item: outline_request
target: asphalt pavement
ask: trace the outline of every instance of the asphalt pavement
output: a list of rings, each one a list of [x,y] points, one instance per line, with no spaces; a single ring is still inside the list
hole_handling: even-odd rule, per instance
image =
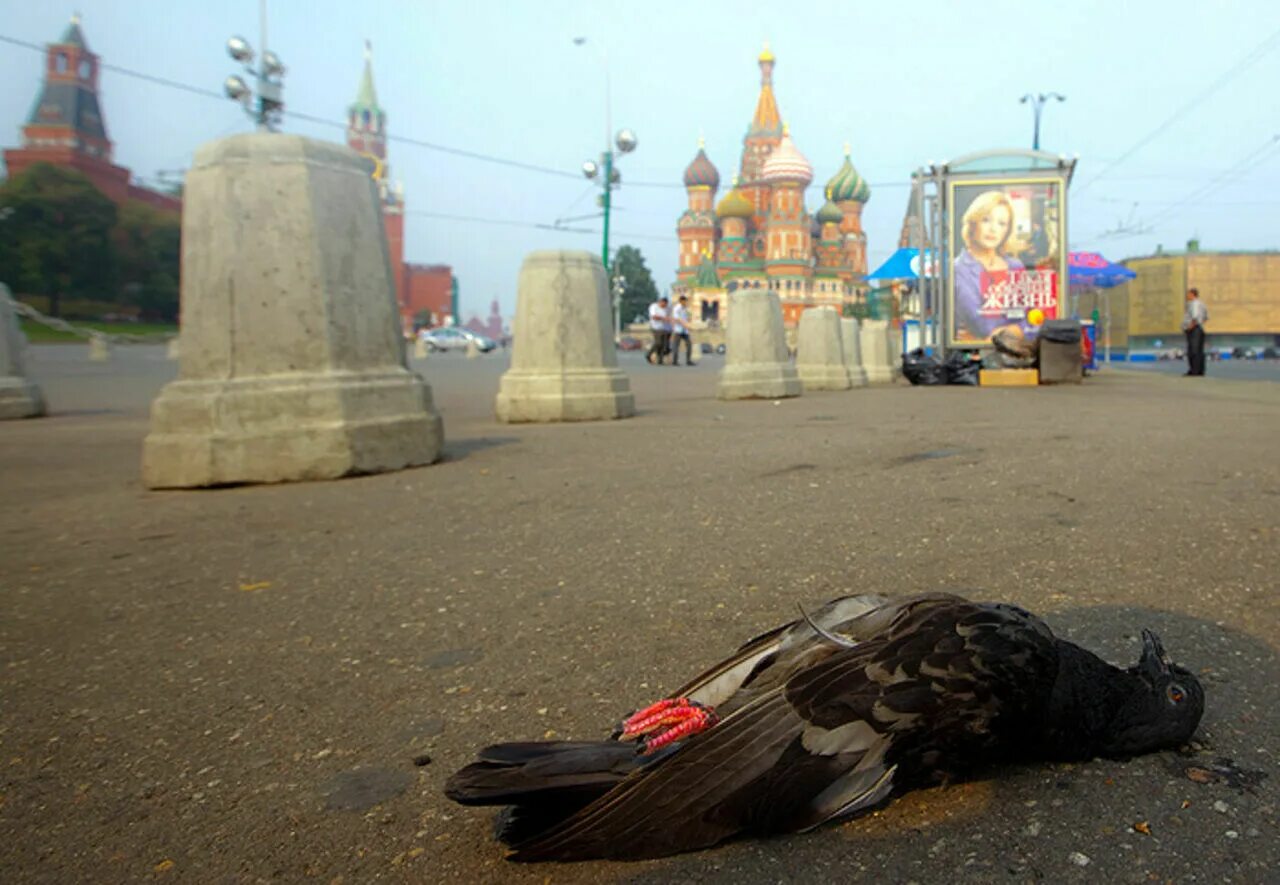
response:
[[[429,467],[331,482],[152,493],[139,482],[148,403],[177,369],[160,348],[117,348],[110,363],[89,363],[85,347],[33,347],[32,372],[53,407],[50,417],[0,424],[0,882],[670,882],[1266,882],[1280,869],[1280,600],[1280,385],[1129,371],[1105,371],[1079,387],[1011,389],[883,387],[773,401],[715,401],[716,356],[693,367],[653,367],[623,353],[640,414],[629,420],[572,425],[500,426],[491,411],[506,356],[438,355],[415,363],[431,383],[446,426],[445,460]],[[511,865],[491,837],[491,812],[449,804],[441,784],[481,746],[498,740],[603,737],[622,714],[668,693],[705,665],[806,606],[849,592],[907,593],[943,589],[1027,606],[1063,635],[1120,664],[1136,660],[1143,626],[1158,631],[1172,657],[1202,675],[1209,705],[1194,745],[1133,760],[995,767],[957,785],[907,794],[865,817],[794,837],[738,841],[698,854],[632,864]]]

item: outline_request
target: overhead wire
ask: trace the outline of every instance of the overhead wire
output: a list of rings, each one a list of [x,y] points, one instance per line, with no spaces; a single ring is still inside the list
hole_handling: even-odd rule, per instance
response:
[[[1119,156],[1106,164],[1088,180],[1075,189],[1076,197],[1105,175],[1111,169],[1121,164],[1167,130],[1176,122],[1228,83],[1280,45],[1280,29],[1277,29],[1233,66],[1186,102],[1180,106],[1165,120]]]

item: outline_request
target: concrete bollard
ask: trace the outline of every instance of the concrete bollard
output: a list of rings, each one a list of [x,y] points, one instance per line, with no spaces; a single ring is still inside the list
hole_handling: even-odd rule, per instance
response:
[[[178,360],[180,356],[180,345],[178,335],[168,339],[166,355],[169,360]]]
[[[427,383],[407,367],[378,196],[365,161],[349,148],[292,135],[254,132],[202,145],[186,178],[182,224],[181,351],[179,376],[155,400],[142,460],[143,482],[155,488],[322,479],[385,471],[434,462],[441,454],[444,432]]]
[[[840,319],[834,307],[828,306],[806,308],[801,314],[798,331],[796,370],[804,390],[846,390],[852,386],[843,350]]]
[[[612,310],[604,268],[598,257],[586,251],[546,250],[529,253],[520,269],[510,369],[503,375],[494,406],[498,420],[510,423],[600,420],[630,417],[636,410],[628,377],[617,368],[616,349],[612,335]]]
[[[716,397],[728,400],[754,398],[783,398],[801,395],[802,387],[795,368],[789,361],[779,298],[774,291],[753,289],[731,293],[726,345],[726,363],[720,374]]]
[[[888,351],[891,379],[897,381],[903,377],[902,367],[903,345],[903,336],[902,329],[897,327],[890,321],[887,328],[888,342]]]
[[[481,356],[481,352],[477,344],[474,339],[469,339],[467,345],[465,355],[467,359],[475,359]]]
[[[45,414],[45,404],[40,388],[26,377],[24,359],[26,340],[13,307],[12,297],[8,288],[0,283],[0,420],[34,417]]]
[[[861,322],[860,339],[862,362],[869,384],[891,383],[894,377],[890,363],[889,323],[885,320],[866,319]]]
[[[91,334],[88,342],[89,348],[88,357],[90,361],[99,362],[104,362],[110,360],[110,346],[109,341],[105,336],[98,334]]]
[[[856,387],[862,387],[867,385],[867,376],[862,364],[859,321],[855,318],[849,317],[843,317],[840,321],[842,342],[846,364],[850,376],[851,386]]]
[[[414,357],[417,359],[427,359],[429,350],[427,342],[422,337],[415,337],[414,350]]]

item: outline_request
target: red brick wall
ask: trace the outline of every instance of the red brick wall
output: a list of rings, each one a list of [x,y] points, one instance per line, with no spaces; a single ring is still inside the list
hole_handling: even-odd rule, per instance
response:
[[[403,275],[404,298],[401,302],[401,314],[407,328],[411,329],[414,318],[418,312],[424,310],[431,313],[431,326],[441,325],[451,310],[452,268],[447,265],[429,265],[405,264]]]

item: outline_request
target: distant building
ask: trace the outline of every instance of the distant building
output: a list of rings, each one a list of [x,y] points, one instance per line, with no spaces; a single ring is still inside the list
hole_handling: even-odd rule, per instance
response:
[[[405,201],[402,183],[391,184],[387,147],[387,115],[378,103],[373,77],[371,45],[366,41],[363,71],[355,101],[348,107],[346,136],[348,146],[370,160],[372,175],[378,186],[399,313],[406,333],[411,333],[420,318],[425,317],[427,326],[436,326],[458,321],[452,315],[452,292],[455,282],[450,265],[406,263],[404,259]]]
[[[1198,241],[1192,240],[1185,252],[1163,252],[1125,260],[1121,263],[1138,274],[1135,279],[1113,289],[1078,294],[1076,308],[1080,316],[1088,319],[1096,308],[1099,315],[1098,341],[1100,349],[1105,347],[1108,315],[1110,320],[1110,343],[1114,354],[1137,356],[1186,346],[1181,326],[1187,288],[1197,288],[1210,316],[1205,326],[1208,347],[1213,349],[1258,348],[1280,345],[1280,251],[1200,251]]]
[[[133,184],[131,170],[113,163],[113,144],[109,138],[98,95],[99,57],[88,49],[78,16],[74,15],[59,41],[46,46],[44,81],[22,132],[22,147],[4,150],[4,159],[9,177],[17,176],[36,163],[45,163],[75,170],[86,176],[106,197],[118,205],[137,200],[165,212],[181,213],[181,198]]]
[[[772,79],[776,58],[767,47],[758,58],[762,82],[756,110],[743,143],[739,174],[728,194],[715,203],[720,177],[702,145],[683,175],[689,207],[678,219],[679,259],[673,293],[689,295],[694,321],[727,321],[728,294],[738,289],[765,288],[778,292],[786,325],[794,326],[805,307],[828,304],[839,309],[853,302],[863,289],[867,270],[866,239],[860,218],[871,188],[853,166],[847,144],[843,164],[825,186],[825,203],[813,216],[805,209],[804,192],[813,180],[814,169],[794,144],[779,112]]]
[[[487,319],[482,320],[474,314],[464,325],[465,328],[486,336],[496,341],[500,340],[505,337],[506,332],[500,310],[499,302],[495,299],[491,304],[490,313]]]

